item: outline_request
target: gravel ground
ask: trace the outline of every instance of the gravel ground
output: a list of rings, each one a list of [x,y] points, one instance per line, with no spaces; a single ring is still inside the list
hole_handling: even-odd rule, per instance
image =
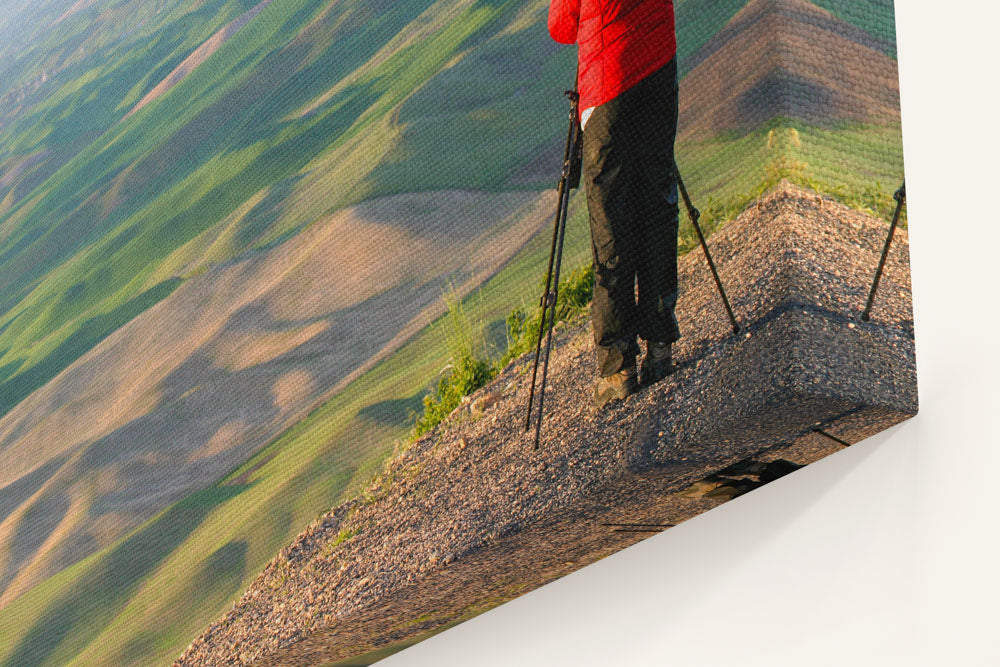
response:
[[[529,358],[520,358],[441,426],[392,460],[364,495],[327,513],[276,556],[232,610],[195,640],[175,665],[319,665],[394,644],[484,611],[640,540],[647,532],[617,532],[614,522],[674,525],[829,454],[884,429],[917,412],[915,366],[906,232],[898,232],[870,324],[858,320],[889,224],[784,182],[712,237],[711,247],[743,331],[733,334],[700,251],[682,257],[679,317],[684,337],[675,347],[676,374],[601,413],[592,408],[593,346],[586,319],[561,325],[553,353],[541,449],[535,452],[520,423],[526,405]]]

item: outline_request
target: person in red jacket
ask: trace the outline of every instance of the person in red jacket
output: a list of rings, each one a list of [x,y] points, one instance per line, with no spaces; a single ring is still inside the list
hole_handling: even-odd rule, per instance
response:
[[[681,337],[674,312],[677,298],[678,195],[673,163],[678,109],[678,85],[673,1],[669,0],[551,0],[547,24],[552,38],[563,44],[578,44],[578,89],[583,133],[583,174],[589,210],[595,278],[592,318],[599,374],[595,387],[595,401],[599,408],[612,400],[623,399],[638,389],[636,359],[640,351],[636,338],[646,340],[647,348],[641,370],[643,385],[659,381],[672,372],[671,344]]]

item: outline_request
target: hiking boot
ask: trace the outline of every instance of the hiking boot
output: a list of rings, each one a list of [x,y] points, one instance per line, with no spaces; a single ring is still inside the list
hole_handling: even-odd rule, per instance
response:
[[[599,410],[613,400],[623,400],[637,390],[638,386],[635,367],[630,367],[622,370],[610,376],[600,378],[595,382],[594,398],[596,406]]]
[[[671,347],[671,342],[648,342],[646,354],[642,361],[641,372],[642,384],[647,386],[657,382],[672,374],[673,370]]]

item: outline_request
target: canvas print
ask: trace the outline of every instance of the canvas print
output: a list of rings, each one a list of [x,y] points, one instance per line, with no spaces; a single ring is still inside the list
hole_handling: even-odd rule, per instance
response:
[[[894,9],[887,0],[0,0],[0,665],[367,665],[863,440],[917,413],[917,400]]]

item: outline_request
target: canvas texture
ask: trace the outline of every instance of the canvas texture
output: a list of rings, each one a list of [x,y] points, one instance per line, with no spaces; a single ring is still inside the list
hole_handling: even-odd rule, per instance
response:
[[[366,665],[783,477],[915,415],[918,409],[894,14],[892,0],[447,0],[227,0],[138,2],[123,0],[44,0],[0,6],[0,665]]]

